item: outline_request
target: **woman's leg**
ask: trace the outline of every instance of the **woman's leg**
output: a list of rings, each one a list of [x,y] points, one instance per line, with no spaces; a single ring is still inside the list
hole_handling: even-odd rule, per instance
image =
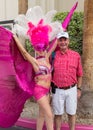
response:
[[[37,101],[41,109],[41,113],[43,110],[43,114],[45,118],[45,122],[46,124],[47,130],[53,130],[53,116],[51,107],[49,101],[49,96],[44,96]],[[37,129],[40,130],[42,129]]]
[[[37,126],[36,130],[42,130],[43,128],[45,116],[44,118],[44,112],[41,106],[39,104],[39,114],[37,120]]]

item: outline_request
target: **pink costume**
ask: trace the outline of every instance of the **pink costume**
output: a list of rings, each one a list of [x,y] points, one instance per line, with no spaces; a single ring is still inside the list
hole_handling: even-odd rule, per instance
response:
[[[36,100],[38,100],[44,96],[48,94],[50,89],[48,88],[46,88],[37,84],[35,84],[35,86],[33,96],[34,96]]]
[[[0,80],[0,127],[5,127],[3,128],[11,127],[18,119],[24,107],[24,105],[27,99],[31,98],[34,95],[36,99],[37,100],[49,92],[49,90],[44,88],[41,86],[35,85],[34,78],[34,71],[31,64],[25,60],[24,59],[22,55],[20,53],[13,38],[12,33],[6,29],[0,26],[0,73],[1,71]],[[46,69],[42,72],[48,73],[47,69]],[[39,92],[42,93],[39,97]],[[41,68],[40,71],[42,70]],[[53,43],[54,45],[54,42]],[[39,89],[36,89],[37,88]]]
[[[16,122],[20,115],[24,107],[25,101],[33,95],[33,88],[34,84],[32,74],[32,66],[28,62],[24,60],[22,56],[19,52],[18,47],[17,49],[16,44],[13,38],[11,33],[7,30],[0,26],[0,74],[1,72],[0,77],[0,127],[8,127],[12,126]]]
[[[24,59],[20,53],[12,36],[12,33],[6,29],[0,26],[0,127],[5,127],[3,128],[11,127],[17,120],[19,118],[22,111],[24,107],[24,105],[27,99],[34,95],[36,99],[37,100],[49,92],[49,89],[43,88],[43,86],[35,85],[34,79],[34,75],[33,70],[31,64],[30,64],[25,60]],[[50,41],[49,41],[48,37],[48,33],[52,31],[50,26],[48,26],[44,25],[42,29],[42,25],[43,23],[41,19],[40,22],[39,21],[38,26],[34,26],[30,21],[29,26],[28,34],[30,35],[30,39],[34,42],[31,44],[35,46],[33,47],[38,50],[45,50],[45,49]],[[66,18],[63,22],[62,25],[64,29],[65,30],[70,21],[71,18],[74,11],[76,7],[76,3],[75,5],[70,12]],[[48,50],[53,46],[55,40],[53,40],[53,42],[49,45],[49,49]],[[37,38],[32,36],[34,34],[37,35],[37,32],[39,32]],[[44,42],[40,43],[40,39]],[[34,40],[37,39],[38,41],[38,43]],[[46,38],[45,36],[44,34],[46,34]],[[45,33],[42,32],[44,31]],[[66,26],[65,24],[66,22]],[[40,96],[39,94],[40,92]]]
[[[35,85],[33,95],[34,96],[36,100],[38,100],[42,97],[48,94],[50,89],[51,88],[46,88],[43,86],[36,84]],[[35,78],[36,76],[50,74],[52,71],[51,67],[50,69],[45,66],[40,65],[39,68],[39,72],[38,72],[35,74]],[[49,80],[51,80],[50,78]]]

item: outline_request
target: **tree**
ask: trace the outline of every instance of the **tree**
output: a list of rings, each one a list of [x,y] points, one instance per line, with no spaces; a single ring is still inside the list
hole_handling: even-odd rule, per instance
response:
[[[83,82],[82,87],[83,85],[83,90],[82,95],[80,100],[81,104],[78,106],[80,107],[79,110],[80,111],[84,114],[81,114],[85,117],[89,118],[93,118],[93,104],[92,106],[93,98],[93,0],[85,0],[84,3],[84,21],[83,36],[83,58],[82,56],[83,66],[84,74],[83,78]]]
[[[84,81],[83,79],[84,83],[84,89],[93,90],[93,0],[85,0],[84,7],[84,22],[83,37],[83,60],[84,76]]]
[[[28,0],[18,0],[19,13],[20,14],[25,14],[28,8]]]

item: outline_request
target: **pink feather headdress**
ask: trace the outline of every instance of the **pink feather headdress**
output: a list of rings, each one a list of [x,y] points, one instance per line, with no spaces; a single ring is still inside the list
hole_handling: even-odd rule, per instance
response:
[[[32,22],[30,22],[28,23],[29,29],[27,33],[29,35],[30,39],[30,41],[35,50],[40,51],[44,51],[47,47],[49,44],[49,34],[52,30],[52,28],[48,25],[43,25],[43,19],[42,19],[38,22],[37,26],[33,25]]]

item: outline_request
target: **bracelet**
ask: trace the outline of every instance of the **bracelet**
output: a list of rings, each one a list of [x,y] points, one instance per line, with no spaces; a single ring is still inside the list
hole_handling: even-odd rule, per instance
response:
[[[79,87],[76,88],[81,91],[82,89]]]

